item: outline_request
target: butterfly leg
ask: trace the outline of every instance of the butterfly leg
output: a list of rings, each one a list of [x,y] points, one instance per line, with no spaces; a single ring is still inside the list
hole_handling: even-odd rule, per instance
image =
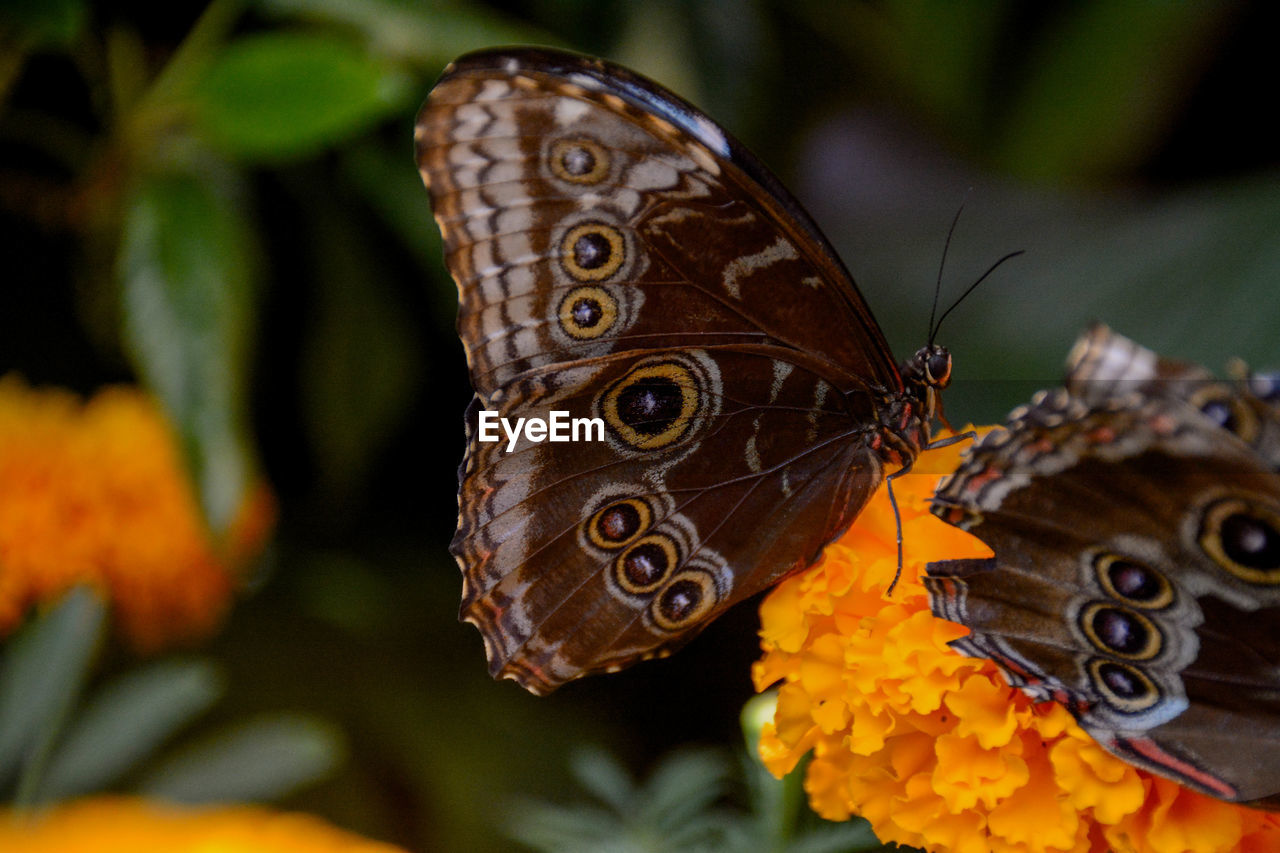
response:
[[[897,568],[893,579],[886,591],[886,595],[892,595],[903,569],[904,560],[903,537],[900,513],[893,487],[893,480],[911,471],[915,462],[915,457],[909,457],[906,463],[898,470],[886,477],[886,486],[895,521],[897,550]],[[946,447],[961,441],[977,439],[977,433],[971,430],[966,432],[953,435],[933,441],[925,446],[925,450]]]

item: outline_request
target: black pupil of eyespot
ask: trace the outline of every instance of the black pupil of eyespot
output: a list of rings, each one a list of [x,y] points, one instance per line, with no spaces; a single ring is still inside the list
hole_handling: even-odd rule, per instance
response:
[[[571,314],[576,325],[581,328],[589,328],[595,326],[600,320],[603,315],[601,307],[597,301],[590,298],[582,297],[575,301],[571,309]]]
[[[1159,596],[1163,588],[1158,576],[1150,569],[1139,564],[1123,560],[1115,560],[1106,568],[1113,589],[1122,597],[1139,602],[1151,601]]]
[[[562,166],[568,174],[578,177],[589,174],[594,170],[596,163],[595,157],[586,147],[574,146],[565,151],[562,158]]]
[[[1099,608],[1091,619],[1095,636],[1108,648],[1122,654],[1135,654],[1142,651],[1148,645],[1148,632],[1145,626],[1131,614],[1117,608]]]
[[[1232,560],[1239,564],[1253,568],[1268,569],[1280,566],[1280,535],[1274,527],[1257,517],[1242,513],[1229,515],[1222,523],[1221,539],[1224,552]]]
[[[655,435],[664,431],[680,416],[683,402],[680,386],[671,379],[664,377],[648,377],[636,381],[626,387],[619,393],[618,404],[619,415],[622,421],[640,433]]]
[[[623,541],[631,537],[638,530],[640,523],[640,515],[635,507],[627,503],[620,503],[608,508],[601,516],[599,527],[602,536],[606,539],[617,542]]]
[[[671,621],[676,622],[683,620],[696,610],[702,600],[702,587],[694,580],[680,580],[670,586],[663,594],[661,603],[663,612]]]
[[[645,586],[655,583],[663,577],[668,565],[668,557],[663,548],[653,543],[646,543],[637,546],[628,552],[624,560],[624,569],[628,579],[637,586]]]
[[[609,261],[612,249],[609,240],[602,234],[598,232],[588,232],[578,237],[574,243],[573,250],[575,262],[584,269],[595,269],[601,267]]]
[[[1133,698],[1144,694],[1146,690],[1144,683],[1125,667],[1108,663],[1099,667],[1099,675],[1113,693],[1124,698]]]
[[[1230,431],[1235,431],[1237,425],[1235,415],[1228,401],[1218,399],[1207,401],[1200,407],[1202,412],[1218,425]]]

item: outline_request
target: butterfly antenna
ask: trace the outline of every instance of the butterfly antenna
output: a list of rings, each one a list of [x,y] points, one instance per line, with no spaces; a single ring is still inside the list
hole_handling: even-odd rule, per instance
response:
[[[936,335],[942,323],[951,312],[990,275],[1006,261],[1025,253],[1025,250],[1017,250],[1007,254],[998,260],[963,292],[942,315],[938,320],[930,337],[930,343],[932,343],[934,335]]]
[[[943,273],[950,244],[959,219],[964,207],[963,201],[957,210],[949,229],[945,242],[936,280],[934,297],[929,320],[928,344],[932,345],[938,330],[934,323],[934,319],[939,301]],[[941,319],[937,323],[940,325]]]

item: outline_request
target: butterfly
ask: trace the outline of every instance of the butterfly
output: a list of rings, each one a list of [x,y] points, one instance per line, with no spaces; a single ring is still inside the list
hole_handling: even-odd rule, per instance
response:
[[[900,366],[849,273],[816,225],[773,175],[715,122],[663,87],[615,64],[551,49],[503,49],[468,54],[448,66],[417,117],[416,159],[444,239],[445,260],[459,290],[458,332],[464,346],[475,396],[467,413],[467,450],[459,472],[459,522],[451,547],[464,576],[461,616],[481,631],[491,673],[543,695],[570,680],[668,654],[733,605],[816,560],[823,546],[845,530],[889,471],[904,469],[929,442],[939,393],[951,379],[951,356],[932,341]],[[586,425],[578,441],[550,441],[555,418]],[[541,422],[535,433],[496,429]]]
[[[1280,383],[1266,374],[1223,383],[1199,366],[1163,358],[1099,324],[1086,332],[1072,350],[1065,387],[1042,393],[969,451],[965,463],[936,490],[932,511],[946,521],[970,531],[992,548],[994,558],[931,562],[926,581],[934,614],[970,627],[971,633],[951,644],[963,653],[996,661],[1010,683],[1038,699],[1060,701],[1101,745],[1122,759],[1215,797],[1280,809],[1280,438]]]

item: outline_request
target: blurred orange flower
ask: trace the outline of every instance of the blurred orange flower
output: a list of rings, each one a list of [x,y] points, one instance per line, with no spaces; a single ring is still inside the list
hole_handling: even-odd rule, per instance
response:
[[[70,853],[89,850],[95,853],[405,853],[400,847],[369,840],[339,829],[312,815],[276,812],[264,808],[241,805],[205,809],[185,808],[137,798],[117,797],[97,797],[64,804],[35,816],[0,810],[0,849],[36,853]]]
[[[773,724],[766,724],[759,750],[774,775],[786,775],[811,751],[804,784],[814,810],[830,820],[867,817],[881,840],[958,853],[1062,853],[1068,851],[1155,853],[1280,850],[1280,815],[1220,802],[1133,767],[1106,752],[1056,703],[1036,703],[1008,685],[992,662],[960,656],[945,644],[968,630],[931,615],[927,593],[918,578],[929,560],[989,556],[984,544],[929,514],[928,501],[940,477],[914,472],[895,481],[906,551],[902,576],[891,598],[883,595],[897,569],[896,530],[886,494],[881,489],[846,535],[828,547],[820,564],[776,586],[761,606],[763,656],[752,673],[758,691],[781,682]],[[953,471],[962,446],[931,451],[918,461],[916,470]]]
[[[260,551],[274,521],[274,501],[264,484],[245,496],[235,523],[216,541],[205,524],[170,427],[154,401],[136,389],[117,387],[105,389],[86,402],[63,390],[33,390],[13,375],[0,378],[0,638],[13,630],[31,605],[56,600],[71,586],[88,582],[111,603],[115,625],[138,650],[152,650],[171,642],[207,636],[221,622],[237,582],[237,570]]]

